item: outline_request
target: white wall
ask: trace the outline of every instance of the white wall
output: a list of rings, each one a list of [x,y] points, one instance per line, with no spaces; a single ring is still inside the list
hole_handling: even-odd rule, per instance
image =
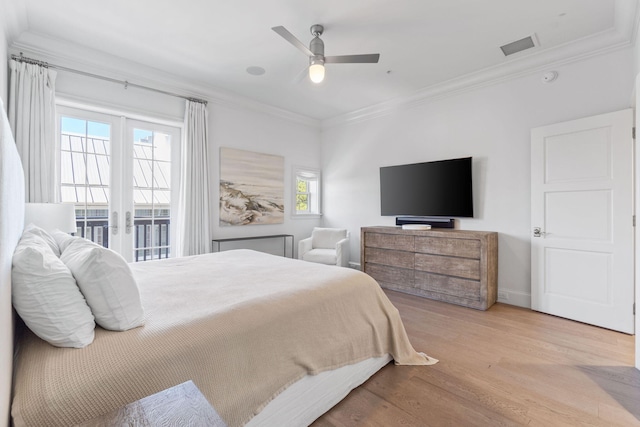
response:
[[[5,106],[5,109],[8,104],[8,62],[7,43],[7,39],[4,32],[0,31],[0,94],[0,98]]]
[[[640,74],[640,29],[636,28],[635,36],[635,40],[631,40],[634,43],[633,48],[633,76]],[[638,15],[640,19],[640,12],[639,10]],[[640,22],[635,25],[637,26],[640,25]]]
[[[636,269],[635,273],[636,287],[636,362],[636,369],[640,369],[640,339],[637,337],[640,336],[640,249],[640,233],[636,226],[636,238],[635,242],[636,248]],[[640,174],[638,170],[640,163],[640,150],[637,149],[638,145],[637,141],[638,137],[636,135],[635,169],[636,213],[636,219],[640,214]],[[637,133],[638,122],[640,123],[640,100],[640,74],[636,74],[635,85],[635,123]],[[638,41],[636,41],[635,51],[638,52]],[[639,71],[636,69],[636,73]]]
[[[359,262],[360,242],[360,226],[394,225],[394,217],[380,217],[379,182],[379,167],[383,166],[470,156],[474,158],[473,167],[475,218],[456,220],[460,229],[497,231],[499,235],[499,290],[508,293],[508,303],[530,307],[530,128],[621,109],[629,107],[633,83],[633,56],[630,48],[557,68],[560,77],[552,84],[541,83],[541,72],[399,110],[375,119],[338,125],[325,129],[322,136],[322,151],[324,186],[324,219],[326,225],[348,227],[352,234],[351,259]]]
[[[8,46],[11,40],[12,27],[14,27],[14,20],[13,11],[8,8],[7,0],[0,0],[0,61],[2,61],[0,64],[0,96],[5,106],[5,110],[8,103],[8,61],[9,57],[8,50]]]
[[[0,97],[6,106],[8,102],[8,60],[9,58],[8,49],[11,44],[27,26],[26,9],[24,3],[11,0],[0,0],[0,60],[3,62],[0,65]]]
[[[636,227],[636,279],[635,302],[636,309],[635,324],[636,337],[635,342],[635,367],[640,370],[640,340],[638,337],[640,333],[640,281],[639,277],[640,271],[640,252],[638,248],[640,244],[640,230]],[[640,94],[638,91],[640,88],[640,31],[636,31],[636,38],[634,42],[633,51],[634,64],[633,74],[635,77],[635,85],[634,89],[635,97],[635,102],[634,107],[636,111],[635,120],[636,128],[640,122]],[[636,215],[640,214],[640,179],[638,171],[638,165],[640,165],[640,153],[636,150],[635,164],[636,168]]]
[[[13,319],[11,306],[10,265],[1,265],[0,282],[0,322],[2,326],[0,329],[0,341],[2,348],[0,351],[0,425],[9,425],[9,421],[8,417],[10,405],[11,387],[11,378],[13,355]],[[7,107],[7,80],[6,39],[3,31],[0,31],[0,68],[0,98],[5,106],[5,112]],[[3,110],[0,106],[0,115],[4,114]]]
[[[2,326],[0,330],[0,425],[9,425],[9,419],[11,396],[11,377],[13,357],[13,318],[11,304],[10,266],[2,264],[0,276],[0,322]],[[8,101],[8,60],[7,47],[9,42],[8,19],[4,0],[0,0],[0,96],[6,112]],[[4,114],[1,107],[0,114]]]
[[[210,110],[210,140],[212,149],[210,153],[211,174],[212,182],[216,184],[212,186],[212,200],[214,201],[212,223],[212,232],[217,238],[242,237],[255,235],[294,234],[296,245],[298,240],[310,236],[313,227],[320,225],[320,219],[293,219],[291,216],[293,204],[293,195],[292,172],[293,166],[302,166],[320,169],[320,134],[317,128],[295,123],[262,113],[246,110],[242,111],[232,107],[214,105]],[[219,159],[220,147],[229,147],[269,154],[283,156],[285,160],[285,222],[281,225],[256,225],[219,227],[218,203],[219,197]]]

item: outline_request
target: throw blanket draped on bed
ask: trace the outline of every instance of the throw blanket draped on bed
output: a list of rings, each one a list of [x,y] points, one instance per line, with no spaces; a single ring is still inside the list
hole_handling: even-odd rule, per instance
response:
[[[29,332],[22,337],[16,371],[12,415],[17,426],[72,425],[95,417],[128,403],[191,379],[231,427],[246,423],[283,389],[306,375],[329,370],[376,356],[391,354],[397,364],[429,365],[433,360],[415,351],[409,342],[398,312],[372,278],[354,270],[307,263],[246,250],[212,254],[133,264],[132,268],[138,282],[146,315],[146,325],[126,332],[113,332],[97,328],[95,342],[84,349],[56,349]]]

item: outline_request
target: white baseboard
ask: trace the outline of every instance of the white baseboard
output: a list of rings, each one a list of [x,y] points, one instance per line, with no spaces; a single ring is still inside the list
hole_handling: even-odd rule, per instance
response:
[[[498,289],[498,302],[522,307],[527,308],[531,308],[531,294],[507,289]]]

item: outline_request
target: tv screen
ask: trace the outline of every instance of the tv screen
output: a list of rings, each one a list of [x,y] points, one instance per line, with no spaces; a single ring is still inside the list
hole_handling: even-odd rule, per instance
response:
[[[386,216],[404,215],[421,216],[473,217],[472,174],[472,157],[385,167],[380,167],[381,215]]]

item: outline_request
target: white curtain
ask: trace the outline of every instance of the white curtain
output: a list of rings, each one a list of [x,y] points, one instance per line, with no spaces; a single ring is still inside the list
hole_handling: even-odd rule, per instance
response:
[[[56,166],[56,159],[59,158],[56,148],[55,123],[55,84],[56,72],[43,66],[10,60],[9,119],[25,174],[25,196],[27,202],[59,202],[59,190]]]
[[[185,137],[182,149],[182,158],[178,216],[177,236],[178,256],[184,256],[200,254],[209,252],[210,246],[209,190],[208,143],[208,120],[206,105],[202,103],[188,100],[186,104],[185,119]]]

